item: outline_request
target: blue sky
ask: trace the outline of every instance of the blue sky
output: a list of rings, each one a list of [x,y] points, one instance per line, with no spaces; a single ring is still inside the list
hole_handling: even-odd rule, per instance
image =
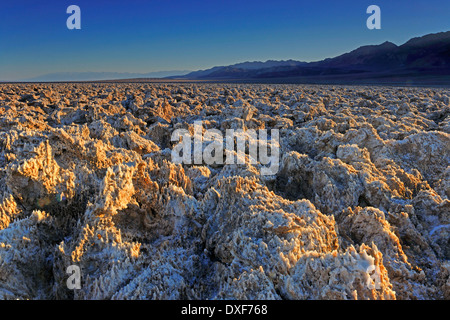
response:
[[[380,43],[390,41],[400,45],[412,37],[437,32],[450,30],[450,0],[407,1],[361,0],[355,1],[339,0],[305,1],[279,0],[275,1],[253,0],[184,0],[130,0],[126,1],[106,0],[93,1],[81,0],[64,0],[50,1],[22,0],[4,1],[0,3],[0,80],[17,80],[55,72],[78,71],[147,72],[173,70],[195,70],[247,61],[257,61],[294,59],[304,61],[313,61],[342,54],[363,45]],[[367,15],[366,10],[371,3],[381,7],[381,30],[369,30],[366,26]],[[73,3],[81,8],[81,30],[68,30],[66,26],[68,16],[66,8]]]

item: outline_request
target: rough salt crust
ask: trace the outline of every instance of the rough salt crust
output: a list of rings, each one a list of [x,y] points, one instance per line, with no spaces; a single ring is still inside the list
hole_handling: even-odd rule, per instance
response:
[[[347,86],[214,84],[87,84],[0,84],[0,299],[450,299],[450,91],[438,88],[356,87]],[[261,176],[261,165],[247,163],[238,165],[176,164],[171,161],[172,132],[180,127],[193,132],[194,122],[202,120],[204,129],[218,129],[225,135],[225,129],[280,129],[280,166],[276,175]],[[81,289],[71,290],[66,286],[66,268],[75,264],[81,269]]]

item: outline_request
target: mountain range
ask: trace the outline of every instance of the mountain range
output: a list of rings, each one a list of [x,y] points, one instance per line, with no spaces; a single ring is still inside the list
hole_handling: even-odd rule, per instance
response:
[[[165,71],[145,73],[89,72],[62,72],[48,74],[24,80],[31,82],[96,81],[156,81],[160,80],[169,81],[177,80],[190,81],[251,82],[286,83],[348,83],[352,84],[377,83],[421,84],[441,84],[450,85],[450,31],[435,33],[413,38],[400,46],[388,41],[377,45],[366,45],[344,54],[335,57],[313,62],[308,62],[292,60],[276,60],[243,62],[227,66],[216,66],[209,69],[194,71]]]
[[[305,62],[292,60],[278,61],[271,60],[264,62],[247,62],[226,66],[219,66],[204,70],[196,71],[183,75],[168,78],[175,79],[208,80],[260,81],[309,82],[389,82],[427,83],[440,82],[450,83],[450,31],[413,38],[399,46],[387,41],[378,45],[369,45],[360,47],[350,52],[335,57],[313,62]]]

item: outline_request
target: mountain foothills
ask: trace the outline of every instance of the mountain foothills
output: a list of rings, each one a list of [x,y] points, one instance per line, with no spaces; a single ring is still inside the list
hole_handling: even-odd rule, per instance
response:
[[[214,67],[210,69],[192,72],[182,76],[170,78],[185,79],[220,80],[267,79],[272,80],[277,79],[315,81],[357,81],[364,80],[382,82],[408,81],[442,81],[450,83],[450,31],[446,31],[414,38],[399,46],[387,41],[378,45],[369,45],[360,47],[348,53],[335,57],[313,62],[306,62],[291,60],[281,61],[247,62],[226,66]]]

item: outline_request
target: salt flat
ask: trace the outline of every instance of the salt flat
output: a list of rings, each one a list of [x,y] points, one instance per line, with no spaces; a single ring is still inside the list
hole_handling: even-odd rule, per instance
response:
[[[450,90],[438,88],[301,85],[183,83],[51,83],[45,84],[0,84],[0,299],[450,299]],[[271,175],[261,175],[262,163],[226,164],[179,164],[172,161],[171,152],[175,143],[171,138],[174,130],[183,129],[193,133],[194,121],[202,121],[204,130],[279,130],[279,170]],[[72,290],[67,287],[67,267],[77,265],[81,271],[81,289]]]

